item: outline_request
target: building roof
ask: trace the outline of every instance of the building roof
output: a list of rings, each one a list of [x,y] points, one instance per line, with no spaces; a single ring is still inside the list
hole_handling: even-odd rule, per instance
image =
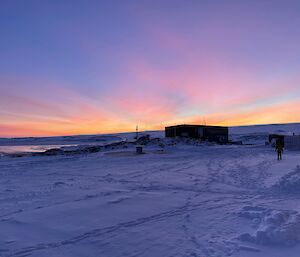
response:
[[[203,127],[210,128],[229,128],[225,126],[220,126],[204,125],[196,125],[186,124],[182,124],[180,125],[168,126],[164,128],[172,128],[187,127],[201,127],[205,128]]]

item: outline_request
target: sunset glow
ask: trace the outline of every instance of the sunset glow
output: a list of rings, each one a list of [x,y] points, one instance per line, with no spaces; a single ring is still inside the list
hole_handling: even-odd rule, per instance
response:
[[[230,126],[256,124],[300,122],[300,1],[251,1],[218,1],[218,6],[210,1],[118,1],[109,1],[63,1],[6,1],[1,3],[0,14],[0,137],[37,136],[104,133],[134,131],[136,124],[143,130],[163,129],[165,125],[184,123],[223,125]]]

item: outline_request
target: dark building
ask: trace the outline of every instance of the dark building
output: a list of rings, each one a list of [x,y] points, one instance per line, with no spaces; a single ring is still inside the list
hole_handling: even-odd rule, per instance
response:
[[[165,136],[168,137],[186,137],[198,139],[205,140],[222,143],[227,143],[228,141],[228,127],[215,126],[197,125],[175,125],[177,126],[173,126],[165,127]]]
[[[269,137],[269,143],[272,143],[273,140],[280,142],[284,147],[285,137],[286,136],[279,134],[270,134]]]

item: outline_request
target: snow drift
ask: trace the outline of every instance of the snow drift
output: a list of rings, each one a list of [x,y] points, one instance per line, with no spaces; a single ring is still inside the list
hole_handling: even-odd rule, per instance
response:
[[[257,207],[250,208],[246,206],[239,214],[240,216],[251,220],[254,228],[256,228],[253,234],[247,233],[241,234],[239,237],[240,240],[263,245],[284,245],[288,246],[298,244],[300,241],[300,217],[299,213],[295,211],[285,210],[275,210],[265,209]]]
[[[300,165],[297,165],[296,169],[293,171],[292,171],[281,178],[272,188],[275,191],[279,192],[283,192],[291,194],[300,194]]]

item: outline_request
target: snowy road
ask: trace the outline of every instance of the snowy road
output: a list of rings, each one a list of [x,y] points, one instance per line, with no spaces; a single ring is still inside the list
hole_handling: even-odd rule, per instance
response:
[[[150,151],[144,155],[112,155],[102,152],[88,155],[5,158],[0,159],[0,256],[80,256],[84,257],[91,256],[116,257],[121,256],[199,256],[203,257],[244,256],[299,256],[300,228],[299,214],[300,210],[300,191],[294,183],[300,176],[296,166],[300,164],[300,152],[287,152],[282,162],[277,162],[274,150],[264,146],[199,146],[179,145],[167,148],[165,153]]]

